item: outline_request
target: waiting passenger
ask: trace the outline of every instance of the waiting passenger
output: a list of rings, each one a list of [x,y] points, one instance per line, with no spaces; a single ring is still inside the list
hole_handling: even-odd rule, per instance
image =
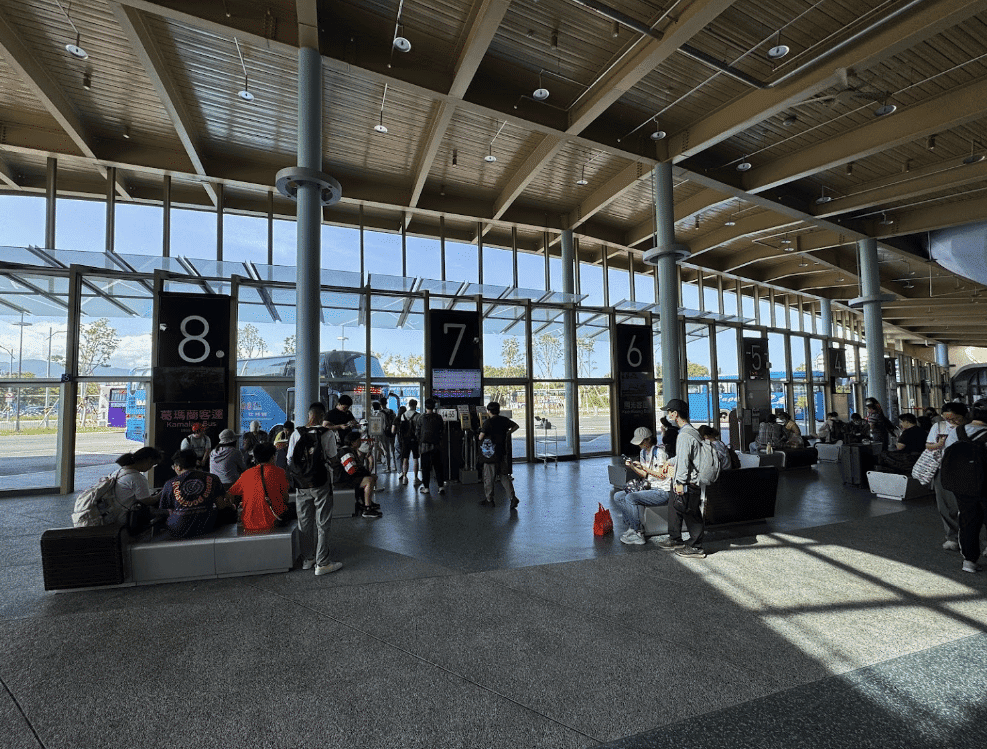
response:
[[[865,422],[859,413],[852,413],[846,428],[845,437],[847,444],[859,444],[869,438],[870,433],[867,422]]]
[[[964,559],[962,566],[963,571],[973,573],[981,571],[982,567],[978,562],[981,555],[981,533],[984,529],[987,506],[987,487],[971,482],[968,493],[955,493],[958,508],[959,540],[960,551]],[[966,438],[976,442],[984,438],[983,434],[987,429],[987,408],[975,405],[971,412],[972,419],[970,423],[956,429],[947,440],[947,452],[960,438],[958,432],[962,429]]]
[[[483,465],[484,500],[478,503],[482,506],[495,507],[495,481],[498,475],[511,501],[511,510],[515,510],[520,503],[513,486],[511,454],[509,446],[512,434],[519,429],[519,425],[512,420],[500,415],[500,403],[493,401],[486,406],[489,418],[484,421],[478,436],[478,441],[480,446],[479,457]],[[491,448],[491,455],[484,455],[485,444]]]
[[[927,416],[933,425],[942,421],[943,421],[943,417],[939,414],[935,408],[930,406],[925,408],[923,414],[926,418]]]
[[[616,491],[614,498],[628,527],[626,532],[619,538],[621,542],[630,545],[642,545],[646,542],[641,525],[639,507],[644,506],[666,506],[670,499],[671,484],[674,465],[669,459],[663,446],[656,444],[656,439],[647,427],[637,427],[630,443],[640,448],[639,460],[627,460],[624,464],[641,477],[638,489],[630,491]]]
[[[708,425],[702,425],[698,427],[699,436],[711,443],[719,459],[720,467],[721,471],[729,470],[735,467],[733,457],[730,448],[722,441],[721,436],[718,430]],[[736,466],[739,467],[739,458]]]
[[[217,526],[236,522],[236,512],[224,498],[225,493],[220,479],[215,475],[196,469],[197,458],[193,450],[181,450],[172,457],[173,467],[177,475],[167,481],[161,491],[159,505],[160,509],[169,511],[166,525],[173,536],[179,538],[190,538],[212,532]]]
[[[209,454],[209,472],[219,477],[226,489],[233,485],[248,467],[241,451],[237,447],[237,436],[231,429],[226,429],[220,432],[218,445]]]
[[[196,455],[198,468],[205,468],[208,464],[208,454],[212,447],[210,438],[205,434],[205,429],[201,423],[197,422],[191,425],[191,434],[182,441],[180,450],[193,450]]]
[[[676,445],[679,432],[678,427],[674,425],[663,415],[659,421],[659,428],[661,432],[661,443],[669,459],[675,458],[676,453]]]
[[[778,422],[782,425],[785,440],[781,448],[795,449],[804,448],[805,444],[802,437],[800,428],[787,412],[779,412],[777,415]]]
[[[250,431],[255,437],[257,443],[269,442],[269,433],[263,429],[259,420],[253,420],[250,424]]]
[[[354,432],[349,432],[344,434],[337,456],[337,460],[332,462],[332,483],[334,490],[341,489],[359,490],[361,495],[357,509],[363,518],[381,518],[382,514],[378,504],[372,500],[377,477],[367,469],[364,462],[364,457],[359,449],[362,442],[361,434]]]
[[[425,413],[420,422],[419,444],[421,455],[421,463],[423,484],[420,491],[426,495],[430,494],[430,485],[433,469],[434,471],[439,493],[444,495],[445,475],[443,459],[441,448],[441,440],[444,427],[443,419],[436,411],[436,401],[431,398],[424,400]]]
[[[114,461],[121,467],[115,472],[116,484],[112,506],[107,508],[105,519],[106,524],[122,523],[125,519],[127,510],[137,501],[152,506],[158,502],[158,492],[151,491],[145,474],[161,461],[162,453],[154,447],[146,446],[133,452],[122,455]]]
[[[901,429],[896,442],[896,450],[884,452],[877,458],[877,464],[895,473],[910,475],[913,467],[925,447],[926,435],[917,425],[917,419],[914,415],[906,413],[899,416],[899,425]]]
[[[786,443],[786,438],[783,426],[777,422],[776,416],[772,413],[768,413],[763,419],[759,426],[758,435],[754,442],[750,443],[749,448],[750,452],[755,454],[762,450],[780,448]]]
[[[881,405],[875,398],[868,398],[865,402],[867,413],[866,421],[868,425],[871,441],[879,444],[882,450],[886,450],[888,445],[889,440],[895,430],[894,424],[887,418]]]
[[[288,467],[288,445],[291,437],[283,430],[274,438],[273,444],[276,450],[275,457],[275,465],[284,470],[287,475]],[[291,483],[289,476],[289,484]]]
[[[834,443],[844,438],[845,429],[846,425],[840,419],[838,413],[834,411],[827,414],[827,418],[817,430],[817,436],[823,443]]]
[[[254,448],[254,456],[255,466],[245,471],[227,491],[228,497],[236,497],[242,499],[242,522],[245,530],[256,531],[270,530],[287,518],[288,513],[287,500],[289,489],[287,476],[284,470],[275,465],[277,449],[273,443],[261,443]]]
[[[418,438],[420,415],[417,410],[418,403],[416,399],[410,399],[406,411],[400,415],[392,428],[397,438],[400,448],[401,472],[399,479],[399,483],[408,483],[407,473],[409,469],[409,460],[413,475],[415,488],[421,483],[419,476],[419,459],[420,455]]]
[[[956,495],[942,485],[942,470],[937,468],[933,481],[933,485],[938,510],[944,527],[945,537],[942,547],[948,551],[959,551],[959,509]],[[955,440],[955,431],[958,426],[969,423],[969,410],[966,404],[960,402],[946,403],[942,408],[943,421],[934,425],[926,440],[926,449],[940,454],[939,459],[941,463],[941,451]]]
[[[272,443],[277,443],[282,436],[286,445],[290,439],[291,435],[294,430],[294,422],[290,420],[286,420],[282,426],[270,430],[273,437],[271,440]]]
[[[253,431],[248,431],[242,435],[241,444],[241,452],[245,466],[250,467],[254,466],[253,459],[253,451],[256,446],[260,444],[257,436]]]

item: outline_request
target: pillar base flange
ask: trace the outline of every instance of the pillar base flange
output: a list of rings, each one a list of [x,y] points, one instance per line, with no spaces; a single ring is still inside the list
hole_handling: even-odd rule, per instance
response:
[[[334,178],[327,174],[317,170],[298,166],[292,166],[280,170],[276,176],[276,187],[281,194],[292,200],[297,200],[298,187],[309,185],[316,185],[320,191],[320,201],[322,206],[330,206],[339,202],[342,196],[340,183]]]
[[[654,247],[646,251],[643,255],[643,261],[647,264],[656,266],[660,258],[671,255],[676,262],[683,260],[689,257],[691,253],[686,246],[679,244],[673,244],[668,246],[658,247]]]
[[[848,305],[853,308],[861,308],[868,303],[877,302],[882,302],[880,303],[896,301],[897,297],[893,294],[877,294],[875,295],[855,298],[849,301]]]

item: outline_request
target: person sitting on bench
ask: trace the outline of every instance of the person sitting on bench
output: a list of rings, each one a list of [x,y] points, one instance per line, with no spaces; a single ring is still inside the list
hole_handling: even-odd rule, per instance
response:
[[[900,432],[896,439],[896,450],[884,452],[877,458],[877,464],[889,472],[910,475],[913,467],[919,456],[925,448],[925,434],[917,425],[917,419],[913,414],[903,413],[899,418]]]
[[[763,419],[759,426],[757,438],[749,446],[750,452],[756,454],[760,451],[768,449],[769,445],[772,449],[781,447],[785,444],[786,438],[783,426],[777,422],[776,416],[772,413],[768,413]]]
[[[631,545],[642,545],[646,542],[642,531],[638,506],[660,506],[669,504],[671,483],[674,464],[670,462],[663,447],[657,444],[652,432],[646,427],[637,427],[630,443],[640,448],[640,456],[638,461],[626,460],[625,464],[642,478],[634,481],[635,486],[628,484],[625,490],[616,492],[614,498],[628,526],[628,530],[620,537],[621,542]]]

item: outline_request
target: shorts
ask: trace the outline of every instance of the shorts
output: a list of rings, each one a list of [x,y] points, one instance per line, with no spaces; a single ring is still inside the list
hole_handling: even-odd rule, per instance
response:
[[[355,489],[359,487],[365,478],[373,475],[364,468],[359,468],[354,475],[343,473],[338,480],[333,483],[334,488],[349,489]]]
[[[417,460],[420,456],[419,444],[418,441],[409,439],[401,443],[400,450],[400,458],[403,460],[408,459],[410,454]]]

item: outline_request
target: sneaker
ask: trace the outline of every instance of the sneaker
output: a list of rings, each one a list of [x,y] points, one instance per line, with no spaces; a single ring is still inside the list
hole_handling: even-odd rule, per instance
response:
[[[661,541],[657,541],[656,544],[661,550],[673,551],[685,548],[683,541],[669,538]]]
[[[430,494],[430,490],[428,486],[423,486],[419,489],[421,494],[426,495]]]
[[[643,535],[639,532],[633,529],[630,533],[622,535],[620,538],[621,542],[628,545],[644,545],[646,541]]]
[[[441,494],[445,494],[445,490],[446,491],[444,486],[440,486],[438,490],[438,492],[441,496]]]
[[[683,546],[683,548],[678,549],[674,552],[680,556],[690,558],[705,558],[706,554],[703,549],[690,546]]]
[[[303,560],[302,567],[303,570],[309,570],[316,566],[316,562],[315,558],[310,558]]]
[[[637,532],[635,528],[629,527],[622,535],[621,533],[621,538],[627,537]]]
[[[959,545],[957,541],[947,540],[942,545],[942,549],[949,551],[959,551]]]
[[[513,511],[515,508],[516,510],[519,505],[519,499],[516,495],[514,496],[513,496],[511,500],[510,507]]]
[[[975,573],[980,572],[983,568],[978,564],[969,560],[965,560],[962,565],[962,569],[964,572]]]
[[[315,575],[318,576],[329,574],[337,571],[343,567],[342,562],[335,561],[322,566],[316,566],[315,571]]]
[[[378,509],[371,507],[365,507],[361,517],[366,518],[371,518],[376,519],[382,517],[382,512]]]

